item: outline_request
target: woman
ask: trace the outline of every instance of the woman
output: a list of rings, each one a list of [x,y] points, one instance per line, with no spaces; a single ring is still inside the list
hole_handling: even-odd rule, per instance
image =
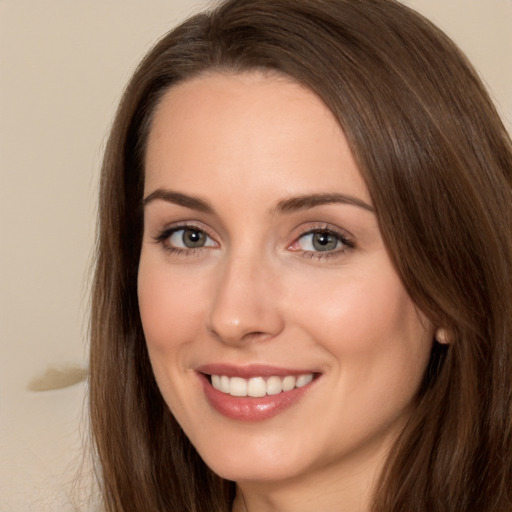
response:
[[[342,510],[367,511],[512,511],[511,467],[512,155],[509,138],[475,72],[448,38],[419,15],[393,0],[229,0],[212,12],[191,18],[160,41],[140,65],[124,95],[108,142],[101,183],[99,239],[92,312],[91,377],[91,415],[107,511],[186,511]]]

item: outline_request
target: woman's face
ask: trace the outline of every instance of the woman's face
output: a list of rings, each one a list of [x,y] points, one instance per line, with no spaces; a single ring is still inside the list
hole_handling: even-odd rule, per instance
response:
[[[337,478],[340,474],[370,474],[380,463],[406,418],[428,362],[433,334],[431,325],[415,308],[392,265],[380,234],[369,194],[342,132],[334,117],[315,94],[286,78],[258,73],[220,74],[204,75],[171,88],[158,107],[149,136],[146,159],[144,234],[138,278],[140,311],[153,370],[164,399],[205,462],[222,477],[241,482],[271,482],[317,476]]]

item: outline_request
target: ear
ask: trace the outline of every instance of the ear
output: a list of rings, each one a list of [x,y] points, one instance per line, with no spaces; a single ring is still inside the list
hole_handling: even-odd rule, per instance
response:
[[[449,344],[451,341],[449,334],[447,330],[443,328],[438,328],[434,334],[434,338],[438,343],[443,344]]]

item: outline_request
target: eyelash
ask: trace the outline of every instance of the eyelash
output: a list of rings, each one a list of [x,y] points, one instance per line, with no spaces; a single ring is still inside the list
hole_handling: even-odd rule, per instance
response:
[[[326,251],[310,251],[299,249],[291,249],[292,252],[300,252],[301,256],[307,259],[323,260],[339,256],[350,250],[355,248],[355,244],[345,232],[341,230],[334,229],[329,226],[323,225],[306,229],[298,235],[288,247],[289,248],[298,243],[303,238],[309,235],[322,234],[335,237],[337,242],[341,243],[342,247]],[[216,244],[215,240],[205,229],[193,224],[184,224],[173,227],[164,230],[154,238],[155,242],[162,245],[165,251],[177,256],[181,255],[186,256],[199,255],[203,250],[208,250],[210,246],[202,246],[194,248],[187,248],[175,247],[169,244],[169,238],[174,234],[180,231],[189,229],[203,234]]]
[[[211,240],[216,243],[213,237],[209,234],[207,230],[196,225],[192,224],[184,224],[165,229],[153,239],[155,242],[162,245],[163,249],[169,253],[178,256],[182,255],[187,256],[198,255],[203,251],[209,249],[209,246],[202,246],[194,248],[176,247],[170,245],[169,238],[176,233],[183,230],[189,230],[204,234]]]
[[[344,254],[348,251],[355,248],[355,243],[351,239],[347,233],[343,231],[324,224],[311,228],[310,226],[297,236],[289,247],[295,244],[298,244],[299,240],[308,235],[320,234],[324,234],[328,236],[333,236],[337,241],[341,243],[341,247],[333,250],[325,251],[308,251],[302,250],[301,256],[307,259],[314,260],[326,260],[332,258],[338,257]]]

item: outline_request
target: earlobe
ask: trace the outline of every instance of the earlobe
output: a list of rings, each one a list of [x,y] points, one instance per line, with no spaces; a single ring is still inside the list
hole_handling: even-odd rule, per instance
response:
[[[443,344],[449,344],[451,341],[449,334],[447,330],[443,328],[438,328],[435,333],[434,338],[438,343]]]

